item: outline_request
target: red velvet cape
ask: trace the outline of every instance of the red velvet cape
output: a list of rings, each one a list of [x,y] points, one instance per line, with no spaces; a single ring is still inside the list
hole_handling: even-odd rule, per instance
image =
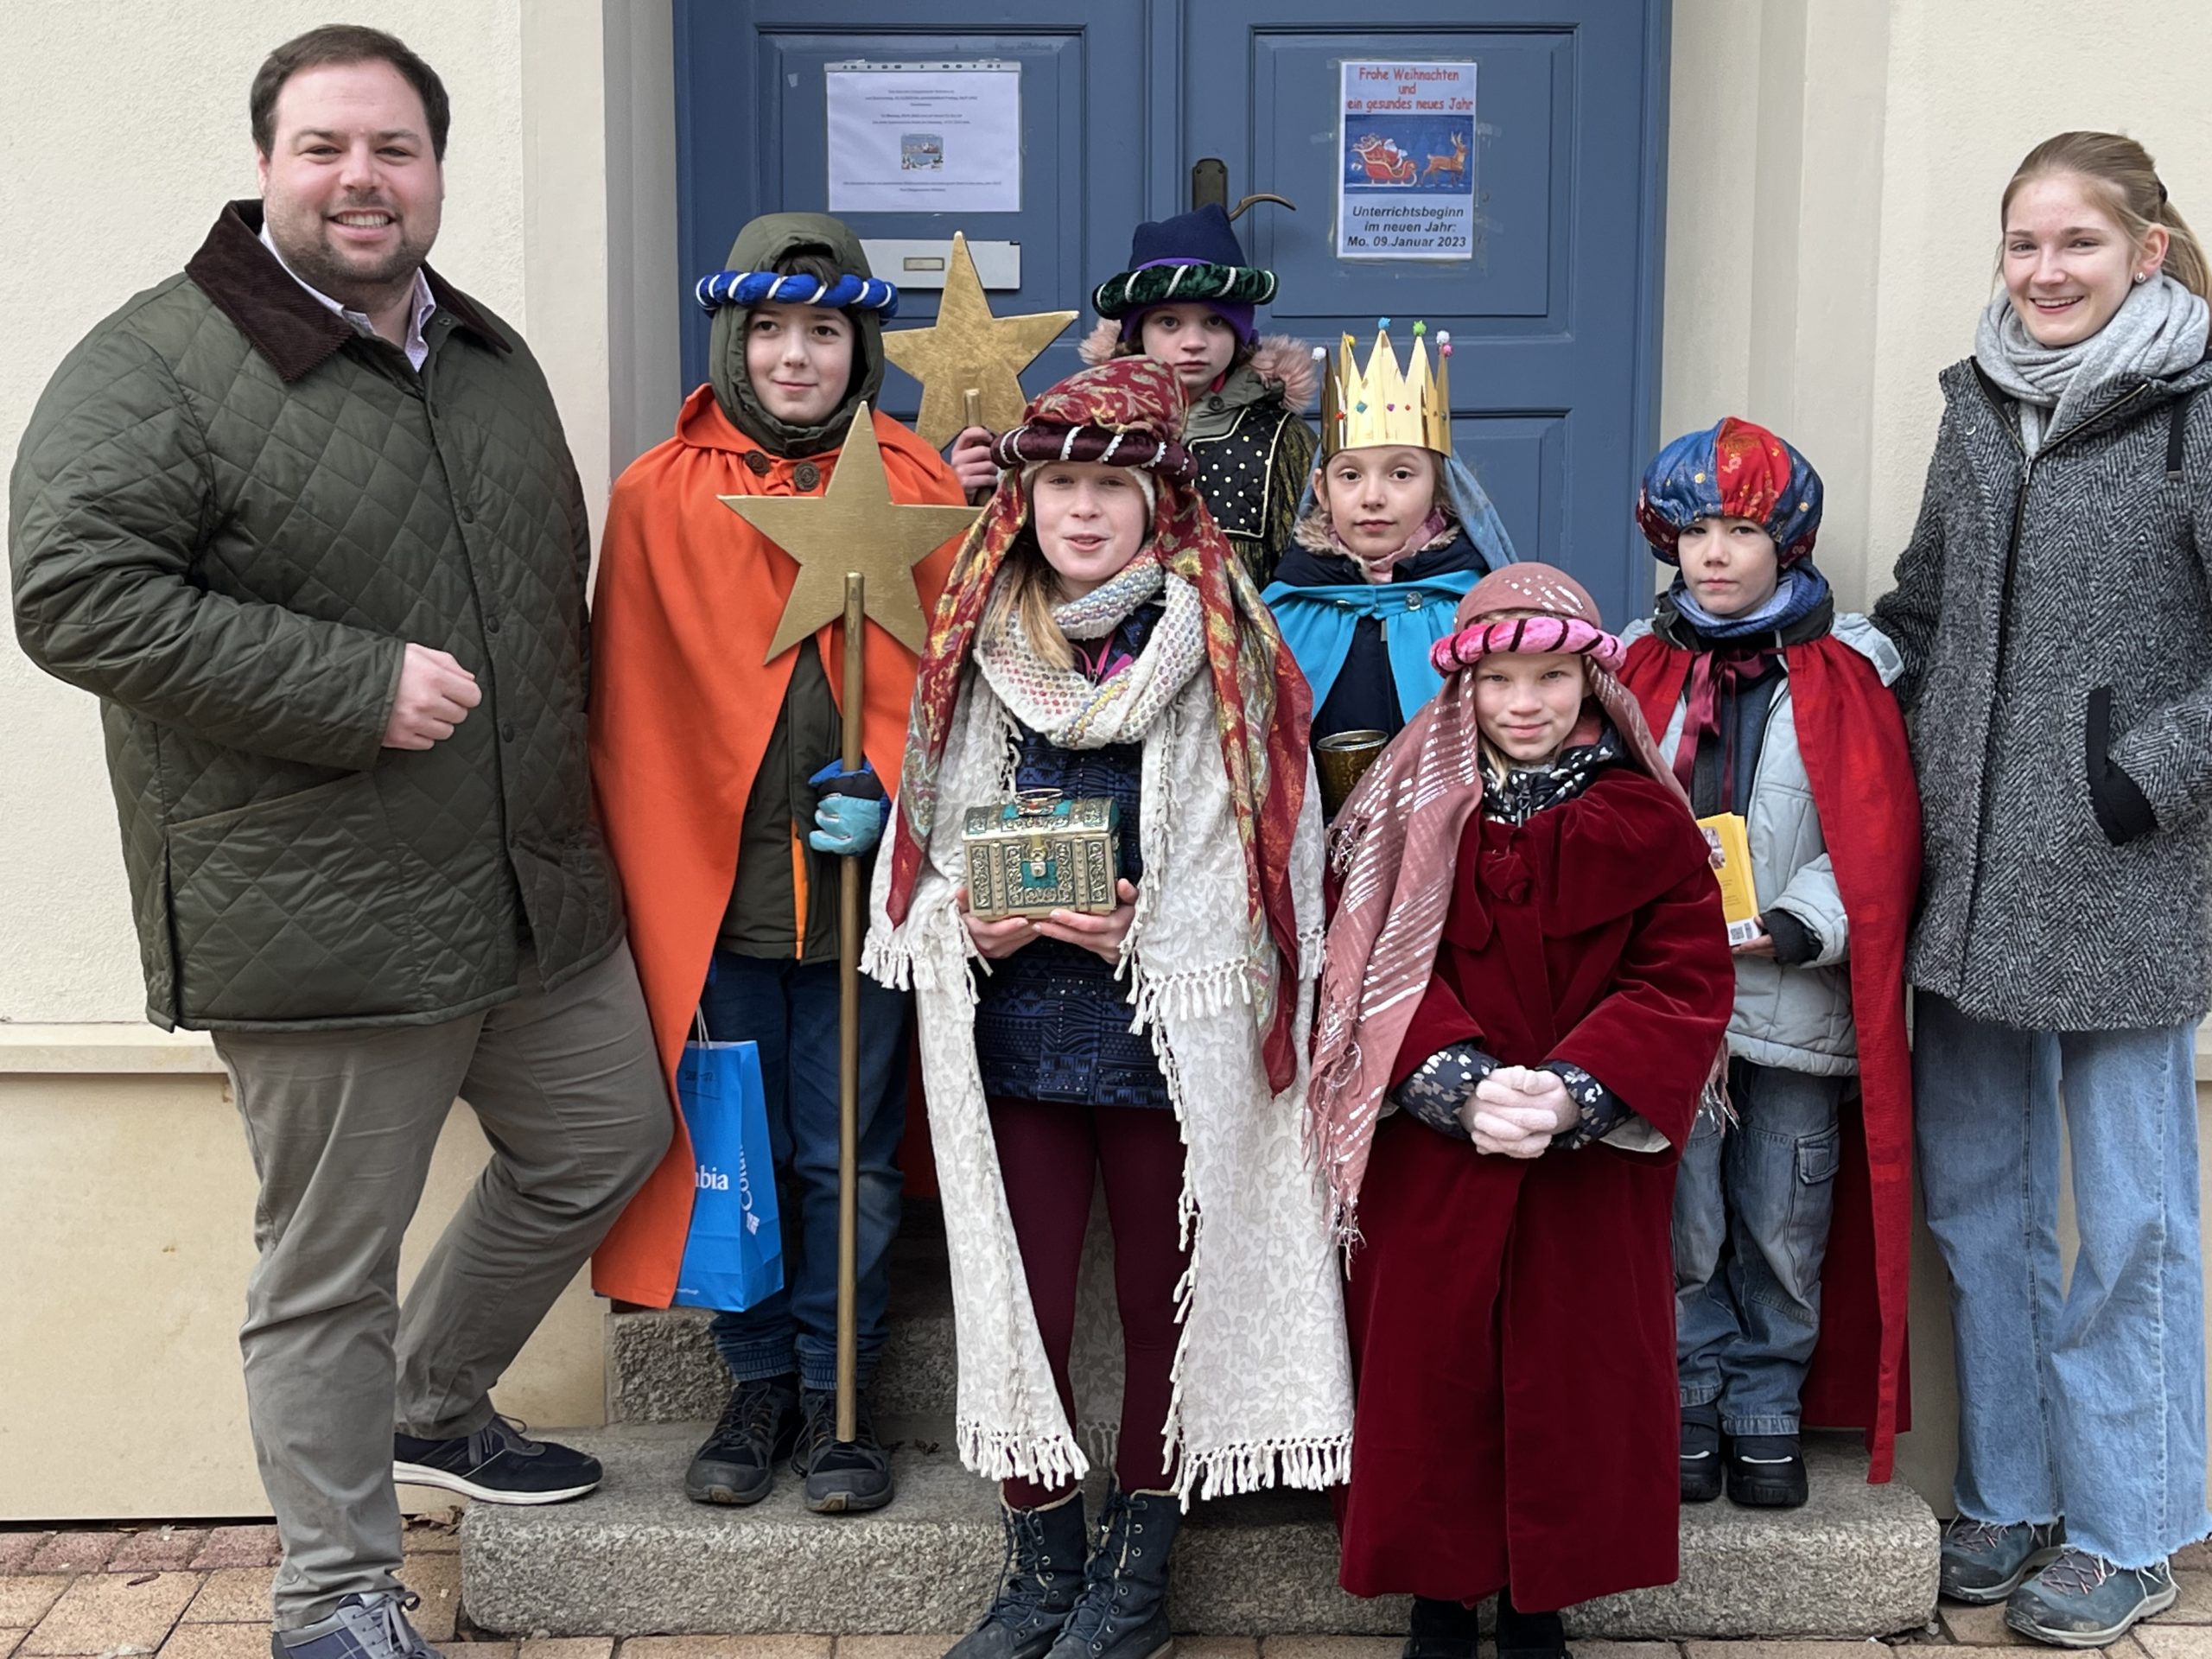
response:
[[[1541,1611],[1675,1580],[1678,1571],[1679,1441],[1671,1235],[1674,1164],[1689,1133],[1734,1000],[1732,966],[1705,843],[1675,793],[1643,773],[1618,766],[1603,772],[1584,793],[1514,826],[1475,816],[1462,836],[1436,966],[1393,1065],[1393,1086],[1440,1046],[1466,1039],[1510,1065],[1568,1060],[1605,1082],[1668,1141],[1648,1155],[1602,1144],[1527,1161],[1481,1154],[1398,1112],[1378,1125],[1359,1208],[1363,1237],[1348,1261],[1347,1316],[1357,1386],[1351,1478],[1339,1499],[1342,1585],[1350,1592],[1472,1601],[1510,1584],[1516,1605]]]
[[[1860,1065],[1859,1109],[1843,1111],[1845,1148],[1822,1281],[1822,1323],[1802,1405],[1808,1425],[1866,1429],[1872,1483],[1891,1478],[1896,1433],[1910,1426],[1907,1334],[1911,1224],[1911,1070],[1904,1015],[1904,957],[1920,881],[1922,844],[1918,798],[1902,713],[1871,663],[1831,634],[1785,650],[1794,717],[1809,784],[1849,924],[1849,970]],[[1620,677],[1637,697],[1652,732],[1663,735],[1684,691],[1694,654],[1648,635],[1632,644]]]

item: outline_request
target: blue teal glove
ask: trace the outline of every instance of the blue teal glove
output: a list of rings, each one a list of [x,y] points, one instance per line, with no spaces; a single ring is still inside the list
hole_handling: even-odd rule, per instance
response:
[[[817,851],[848,857],[861,856],[875,848],[889,819],[891,804],[870,764],[864,762],[859,772],[848,772],[836,761],[811,775],[808,781],[821,792],[814,814],[817,828],[809,836],[809,845]]]

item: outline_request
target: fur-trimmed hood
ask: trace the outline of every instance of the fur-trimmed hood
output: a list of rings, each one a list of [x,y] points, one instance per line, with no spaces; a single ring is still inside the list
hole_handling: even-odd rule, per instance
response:
[[[1293,337],[1274,334],[1260,337],[1249,364],[1266,388],[1278,391],[1287,407],[1301,413],[1311,404],[1318,391],[1319,372],[1311,348]],[[1084,337],[1077,349],[1084,364],[1094,365],[1112,359],[1121,339],[1119,322],[1103,318]]]

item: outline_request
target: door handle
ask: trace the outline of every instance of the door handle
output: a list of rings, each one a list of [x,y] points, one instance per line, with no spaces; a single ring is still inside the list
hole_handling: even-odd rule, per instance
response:
[[[1228,168],[1224,161],[1217,157],[1205,157],[1192,165],[1191,175],[1191,204],[1193,211],[1211,203],[1223,207],[1232,222],[1257,202],[1271,202],[1296,211],[1295,204],[1274,193],[1257,193],[1243,196],[1232,209],[1229,205]]]

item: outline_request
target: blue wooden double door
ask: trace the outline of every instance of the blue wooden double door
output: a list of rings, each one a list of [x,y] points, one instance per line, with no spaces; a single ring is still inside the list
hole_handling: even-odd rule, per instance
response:
[[[840,210],[863,238],[906,256],[887,276],[902,284],[899,327],[934,315],[933,252],[957,229],[986,253],[985,281],[996,314],[1071,308],[1083,315],[1024,378],[1032,393],[1074,368],[1092,287],[1125,265],[1135,225],[1188,209],[1198,192],[1235,204],[1263,194],[1236,221],[1247,256],[1281,277],[1262,328],[1332,347],[1348,331],[1365,346],[1384,315],[1402,350],[1414,321],[1452,334],[1451,389],[1458,448],[1491,493],[1522,555],[1562,564],[1584,579],[1617,626],[1649,600],[1652,569],[1630,520],[1636,477],[1655,439],[1669,0],[675,0],[681,245],[687,281],[721,269],[738,226],[763,211],[831,209],[833,172],[849,200],[854,168],[832,166],[833,76],[858,66],[1001,64],[1018,68],[1018,188],[1001,185],[988,210]],[[1339,118],[1345,62],[1473,63],[1476,107],[1464,133],[1473,196],[1471,245],[1442,259],[1349,257],[1337,232],[1348,135]],[[687,384],[704,378],[705,319],[690,314],[683,347]],[[911,416],[918,391],[894,370],[885,406]],[[927,136],[910,137],[910,162],[930,165]],[[1451,130],[1424,148],[1453,155]]]

